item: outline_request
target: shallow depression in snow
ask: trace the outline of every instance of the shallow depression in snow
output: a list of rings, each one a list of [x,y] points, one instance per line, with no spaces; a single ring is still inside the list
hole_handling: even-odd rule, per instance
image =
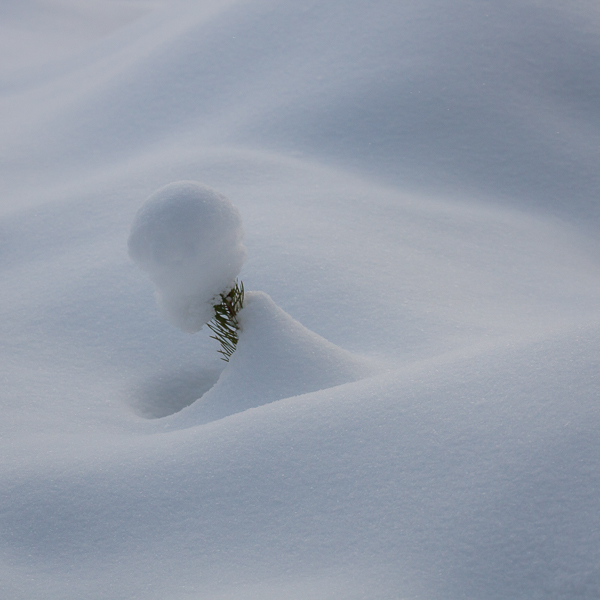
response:
[[[152,419],[164,417],[178,412],[193,403],[209,390],[217,382],[222,370],[215,368],[203,368],[199,366],[193,370],[182,370],[151,377],[138,385],[132,393],[131,404],[136,413],[143,417]]]

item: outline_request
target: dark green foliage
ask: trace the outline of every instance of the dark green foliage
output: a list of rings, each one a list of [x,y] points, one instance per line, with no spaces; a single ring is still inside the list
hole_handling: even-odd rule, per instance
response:
[[[244,289],[243,282],[236,281],[234,287],[226,294],[220,294],[221,302],[213,306],[215,314],[213,318],[207,325],[215,335],[210,337],[216,340],[221,344],[221,349],[217,351],[222,354],[222,360],[229,362],[230,357],[235,350],[239,337],[238,333],[239,329],[239,324],[237,318],[238,313],[243,306],[244,296]]]

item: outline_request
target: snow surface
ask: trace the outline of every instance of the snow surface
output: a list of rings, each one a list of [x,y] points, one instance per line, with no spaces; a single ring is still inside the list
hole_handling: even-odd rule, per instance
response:
[[[246,252],[242,244],[243,230],[239,212],[226,197],[196,182],[182,181],[169,184],[156,191],[136,213],[128,241],[129,255],[142,269],[148,272],[157,289],[157,300],[169,320],[183,330],[192,333],[199,331],[214,315],[213,306],[220,301],[219,295],[228,293],[232,288],[245,260]]]
[[[600,9],[595,1],[345,0],[111,1],[7,0],[2,5],[0,80],[0,343],[1,385],[0,597],[9,599],[152,599],[597,600],[600,596],[600,245]],[[152,282],[128,257],[127,239],[138,208],[156,189],[180,180],[200,182],[232,200],[244,223],[247,258],[240,275],[249,293],[238,350],[226,366],[206,330],[191,336],[167,324],[154,303]]]
[[[239,312],[240,338],[237,349],[230,360],[231,364],[223,373],[217,383],[194,404],[167,421],[169,428],[209,422],[271,402],[360,380],[376,371],[376,367],[327,341],[320,336],[308,330],[278,307],[267,294],[260,292],[250,292],[245,295],[244,308]]]

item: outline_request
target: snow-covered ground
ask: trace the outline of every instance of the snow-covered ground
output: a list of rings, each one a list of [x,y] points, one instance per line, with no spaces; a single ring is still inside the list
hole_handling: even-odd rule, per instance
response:
[[[4,599],[192,600],[596,600],[600,599],[600,7],[595,0],[506,0],[494,2],[463,0],[5,0],[0,7],[0,457],[0,596]],[[226,365],[206,327],[192,336],[168,324],[155,302],[153,284],[128,256],[127,240],[137,211],[156,189],[178,180],[199,181],[229,198],[242,216],[247,257],[240,275],[248,292],[238,350]]]

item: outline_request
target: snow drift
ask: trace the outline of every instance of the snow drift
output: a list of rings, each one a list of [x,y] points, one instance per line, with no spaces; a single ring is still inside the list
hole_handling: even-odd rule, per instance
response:
[[[10,599],[301,599],[596,600],[600,592],[600,466],[598,385],[600,329],[600,250],[598,244],[598,83],[600,11],[595,3],[522,0],[487,4],[463,0],[288,2],[283,1],[71,2],[41,1],[2,4],[4,57],[0,65],[0,199],[0,449],[0,596]],[[236,204],[219,221],[234,240],[227,281],[236,276],[243,260],[239,224],[243,217],[247,255],[242,278],[250,293],[238,350],[226,368],[206,330],[191,336],[165,323],[152,298],[152,284],[126,254],[130,226],[143,199],[172,181],[201,181]],[[155,205],[184,232],[175,244],[160,245],[170,226],[141,218],[153,241],[133,243],[174,322],[197,330],[208,299],[191,283],[204,268],[201,206],[222,206],[207,189],[184,183],[176,195]],[[208,290],[228,283],[211,279]]]
[[[217,383],[196,403],[175,419],[175,427],[185,423],[189,426],[212,421],[239,412],[285,398],[326,389],[366,377],[375,371],[375,367],[308,330],[278,307],[267,294],[260,292],[248,292],[243,310],[239,314],[241,329],[238,347]]]

